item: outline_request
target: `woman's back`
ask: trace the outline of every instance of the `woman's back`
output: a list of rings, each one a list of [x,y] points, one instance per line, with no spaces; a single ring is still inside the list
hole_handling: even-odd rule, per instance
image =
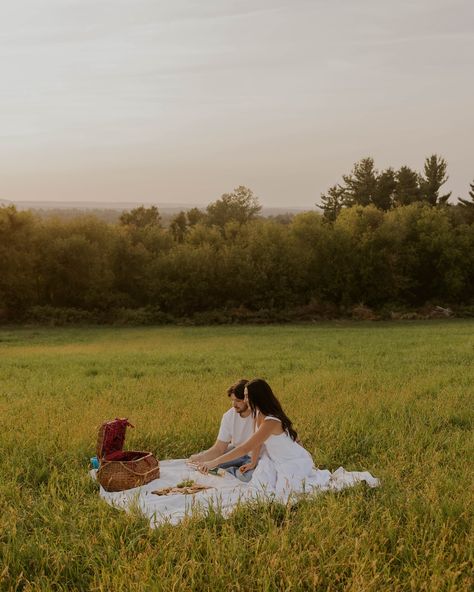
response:
[[[269,436],[265,441],[264,445],[267,453],[273,462],[278,463],[283,463],[296,461],[311,458],[310,453],[299,444],[292,439],[287,432],[283,431],[282,433]],[[273,416],[269,415],[264,417],[263,416],[263,421],[272,421],[281,423],[281,420]]]

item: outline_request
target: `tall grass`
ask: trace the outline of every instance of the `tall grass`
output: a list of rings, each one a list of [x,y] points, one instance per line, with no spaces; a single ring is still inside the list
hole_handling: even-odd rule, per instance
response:
[[[466,321],[395,324],[329,324],[317,326],[116,329],[2,329],[0,333],[0,590],[94,590],[98,591],[199,590],[469,590],[473,582],[473,435],[474,323]],[[142,516],[118,512],[102,502],[87,473],[88,458],[94,454],[96,428],[103,420],[125,415],[137,426],[127,434],[127,447],[154,450],[160,459],[184,457],[213,443],[221,415],[229,405],[224,389],[239,377],[266,377],[279,397],[319,467],[334,469],[341,465],[350,470],[369,470],[383,481],[377,491],[359,487],[337,494],[324,494],[291,507],[253,504],[241,507],[226,521],[217,513],[189,518],[183,524],[150,530]]]

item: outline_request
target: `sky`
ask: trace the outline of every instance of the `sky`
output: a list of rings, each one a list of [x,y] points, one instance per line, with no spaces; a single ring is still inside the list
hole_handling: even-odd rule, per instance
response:
[[[470,0],[198,0],[8,0],[0,4],[0,198],[15,201],[80,201],[207,204],[241,184],[250,187],[266,207],[313,207],[325,190],[337,182],[361,157],[372,156],[378,169],[407,165],[421,171],[425,157],[437,152],[447,160],[450,178],[445,188],[464,198],[474,177],[474,3]]]

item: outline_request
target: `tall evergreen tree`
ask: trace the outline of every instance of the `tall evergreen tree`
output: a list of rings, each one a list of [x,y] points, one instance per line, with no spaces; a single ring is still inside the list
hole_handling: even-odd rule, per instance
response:
[[[392,168],[388,168],[380,173],[377,178],[377,182],[373,199],[373,204],[378,208],[384,211],[390,210],[393,206],[395,191],[397,184],[395,177],[395,173]]]
[[[449,178],[446,173],[447,169],[447,164],[445,160],[436,154],[434,154],[425,159],[424,170],[424,177],[421,177],[421,182],[420,184],[422,200],[427,202],[432,206],[445,204],[451,195],[451,192],[441,195],[440,194],[440,188]]]
[[[394,206],[400,206],[407,205],[420,200],[420,194],[419,175],[407,166],[403,166],[395,173],[395,178],[396,184],[394,194]]]
[[[374,198],[376,194],[377,184],[377,172],[374,167],[374,161],[372,157],[367,157],[356,163],[349,175],[344,175],[343,178],[345,184],[344,197],[344,205],[348,206],[357,205],[365,206],[374,202]]]
[[[327,194],[321,194],[321,198],[323,213],[324,216],[327,220],[332,222],[336,220],[337,217],[343,206],[343,198],[345,189],[339,185],[335,185],[328,189]]]
[[[472,208],[474,209],[474,179],[473,181],[470,185],[470,190],[468,193],[470,197],[470,199],[465,199],[459,198],[459,202],[462,206]]]

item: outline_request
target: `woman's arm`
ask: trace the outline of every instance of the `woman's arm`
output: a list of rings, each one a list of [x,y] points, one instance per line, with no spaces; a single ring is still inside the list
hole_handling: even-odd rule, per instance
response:
[[[224,454],[228,447],[229,443],[220,440],[216,440],[212,447],[206,450],[192,455],[188,458],[188,462],[193,463],[197,462],[201,462],[213,459]]]
[[[275,428],[275,422],[271,421],[264,421],[255,433],[245,442],[227,453],[212,460],[201,463],[199,468],[203,472],[213,469],[222,463],[234,460],[252,451],[258,447],[259,449],[267,438],[271,436]]]
[[[244,473],[255,468],[257,466],[260,455],[261,447],[263,445],[258,446],[252,450],[251,456],[251,460],[250,462],[243,465],[239,468],[240,473]]]

